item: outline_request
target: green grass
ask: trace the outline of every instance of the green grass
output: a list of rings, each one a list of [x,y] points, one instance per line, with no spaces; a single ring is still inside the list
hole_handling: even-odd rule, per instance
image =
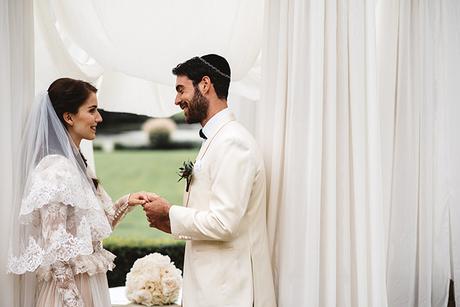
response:
[[[153,192],[167,199],[171,204],[182,204],[182,197],[184,186],[183,182],[177,182],[179,178],[177,172],[183,161],[188,160],[194,161],[199,150],[190,150],[154,151],[116,151],[111,153],[107,153],[96,151],[95,156],[97,175],[105,189],[114,201],[126,194],[139,191],[148,191]],[[133,211],[128,214],[124,219],[116,228],[108,240],[110,242],[147,241],[165,242],[173,240],[171,236],[155,229],[149,227],[145,216],[141,207],[136,207]]]

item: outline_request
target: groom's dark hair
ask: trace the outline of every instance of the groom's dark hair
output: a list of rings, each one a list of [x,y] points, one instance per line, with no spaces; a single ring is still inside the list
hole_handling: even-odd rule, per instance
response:
[[[227,100],[228,95],[228,91],[230,83],[231,75],[230,65],[224,57],[214,54],[210,54],[199,57],[195,57],[177,65],[176,67],[172,69],[172,73],[177,76],[187,76],[192,82],[195,88],[204,76],[208,76],[210,79],[213,85],[218,98]]]

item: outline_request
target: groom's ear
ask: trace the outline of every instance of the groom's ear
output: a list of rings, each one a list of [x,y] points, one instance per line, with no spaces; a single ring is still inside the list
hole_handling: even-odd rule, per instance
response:
[[[64,112],[63,115],[62,114],[64,120],[67,125],[72,126],[73,126],[74,123],[73,122],[72,114],[69,112]]]
[[[209,77],[204,75],[200,83],[200,89],[203,95],[207,94],[209,91],[211,87],[211,81]]]

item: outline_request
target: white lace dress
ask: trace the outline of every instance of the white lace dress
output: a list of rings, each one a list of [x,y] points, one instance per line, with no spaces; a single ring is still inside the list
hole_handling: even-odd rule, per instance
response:
[[[35,228],[34,235],[29,237],[29,243],[24,254],[10,259],[10,270],[15,273],[35,272],[37,278],[36,307],[71,307],[75,306],[96,307],[111,307],[106,272],[114,268],[114,255],[103,248],[102,240],[110,235],[112,229],[128,210],[127,196],[123,197],[114,204],[100,184],[95,192],[83,183],[76,167],[65,157],[57,155],[50,155],[41,160],[31,177],[30,189],[26,191],[21,210],[21,223],[31,223]],[[88,169],[88,175],[94,179],[92,172]]]

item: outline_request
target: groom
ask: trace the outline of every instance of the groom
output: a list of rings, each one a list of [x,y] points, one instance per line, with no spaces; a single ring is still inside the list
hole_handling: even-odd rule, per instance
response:
[[[234,117],[227,107],[227,98],[230,81],[230,66],[224,57],[213,54],[195,57],[176,66],[172,71],[176,78],[176,96],[175,103],[183,110],[188,123],[201,123],[200,135],[204,141],[195,162],[190,185],[184,193],[184,206],[170,205],[168,201],[158,196],[152,196],[150,203],[144,205],[144,209],[151,226],[171,234],[180,239],[187,240],[185,252],[183,298],[183,307],[219,307],[223,306],[242,307],[271,307],[276,306],[267,239],[266,220],[266,187],[264,166],[261,154],[253,137]]]

